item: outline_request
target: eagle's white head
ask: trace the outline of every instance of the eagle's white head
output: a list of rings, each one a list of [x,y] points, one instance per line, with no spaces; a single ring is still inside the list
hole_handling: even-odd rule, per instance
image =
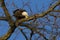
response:
[[[28,13],[24,11],[23,13],[22,11],[22,15],[26,17],[24,18],[28,18]]]

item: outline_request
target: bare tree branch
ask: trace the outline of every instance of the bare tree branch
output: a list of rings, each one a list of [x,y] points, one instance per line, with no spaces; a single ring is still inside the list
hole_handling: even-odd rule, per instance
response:
[[[25,26],[31,30],[32,31],[37,33],[41,36],[46,40],[48,40],[43,34],[39,32],[37,28],[33,28],[27,24],[20,24],[20,26]]]
[[[19,28],[19,29],[22,33],[26,39],[27,40],[28,40],[27,36],[25,34],[22,29]]]
[[[57,2],[53,5],[46,11],[40,14],[38,14],[31,16],[30,17],[26,19],[26,18],[21,20],[17,20],[15,25],[18,26],[18,24],[26,21],[33,20],[33,19],[43,17],[52,11],[53,11],[56,6],[60,5],[60,1]]]
[[[60,17],[60,15],[49,14],[50,16],[59,17]]]
[[[10,28],[6,34],[4,36],[0,37],[0,39],[5,40],[6,40],[11,36],[15,29],[14,27],[12,28]]]
[[[7,33],[2,37],[0,39],[5,40],[6,40],[11,36],[14,31],[16,27],[14,24],[14,20],[13,22],[12,18],[8,12],[8,11],[5,5],[4,0],[1,0],[2,5],[1,6],[3,9],[5,13],[7,19],[11,28],[9,29],[8,33]]]
[[[54,10],[51,12],[60,12],[60,10]]]
[[[6,17],[0,17],[0,20],[4,20],[7,21]]]
[[[1,8],[2,7],[5,13],[7,19],[10,20],[11,18],[11,17],[5,5],[4,0],[0,1],[2,2]]]
[[[31,31],[30,36],[31,34],[30,39],[31,40],[32,40],[32,38],[33,34],[34,34],[32,30]]]

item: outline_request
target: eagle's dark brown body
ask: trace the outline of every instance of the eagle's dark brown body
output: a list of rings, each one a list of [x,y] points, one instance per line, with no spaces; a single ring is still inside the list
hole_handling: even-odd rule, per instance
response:
[[[24,10],[20,9],[22,10],[18,9],[13,12],[15,17],[17,18],[15,19],[20,19],[25,18],[25,16],[21,14],[23,13],[21,12],[26,12],[26,10]]]

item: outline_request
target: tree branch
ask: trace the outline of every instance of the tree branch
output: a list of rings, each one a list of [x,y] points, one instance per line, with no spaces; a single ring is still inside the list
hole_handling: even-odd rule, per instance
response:
[[[39,32],[37,28],[33,28],[27,24],[20,24],[20,26],[25,26],[31,30],[32,31],[37,33],[41,36],[46,40],[48,40],[41,32],[40,34],[40,30]]]
[[[51,12],[60,12],[60,10],[54,10]]]
[[[7,19],[11,28],[9,30],[4,36],[0,38],[0,39],[5,40],[6,40],[11,36],[14,31],[16,27],[14,24],[14,20],[13,22],[12,18],[9,13],[5,5],[4,0],[2,0],[0,1],[2,5],[1,6],[3,9],[5,13]]]
[[[50,16],[59,17],[60,17],[60,15],[49,14]]]
[[[23,31],[23,30],[19,28],[19,29],[22,33],[26,39],[27,40],[28,40],[27,36],[26,35]]]
[[[6,17],[0,17],[0,20],[4,20],[7,21]]]
[[[1,3],[2,5],[1,6],[3,9],[5,13],[7,19],[10,20],[11,18],[11,17],[5,5],[4,0],[2,0]]]
[[[6,34],[4,36],[0,37],[1,40],[7,40],[9,37],[10,39],[10,37],[14,31],[15,29],[15,27],[11,28],[10,28]]]
[[[43,17],[52,11],[53,11],[56,6],[60,5],[60,1],[57,2],[53,5],[46,11],[42,13],[31,16],[26,19],[25,17],[25,19],[17,20],[15,25],[18,26],[18,24],[26,21],[32,20],[36,18],[40,18]]]

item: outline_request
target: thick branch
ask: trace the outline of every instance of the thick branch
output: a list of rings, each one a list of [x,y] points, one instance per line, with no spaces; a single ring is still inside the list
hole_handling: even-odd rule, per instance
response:
[[[14,31],[16,27],[14,24],[14,20],[13,22],[12,18],[8,12],[8,11],[5,5],[4,0],[2,0],[0,1],[2,5],[1,6],[3,9],[5,13],[7,19],[11,28],[10,29],[4,36],[0,38],[0,39],[5,40],[6,40],[11,36]]]
[[[1,40],[6,40],[11,36],[15,29],[15,27],[11,28],[10,28],[6,34],[4,36],[0,37]]]
[[[4,0],[1,1],[1,6],[3,9],[5,13],[6,17],[8,20],[12,18],[11,17],[5,5]]]

